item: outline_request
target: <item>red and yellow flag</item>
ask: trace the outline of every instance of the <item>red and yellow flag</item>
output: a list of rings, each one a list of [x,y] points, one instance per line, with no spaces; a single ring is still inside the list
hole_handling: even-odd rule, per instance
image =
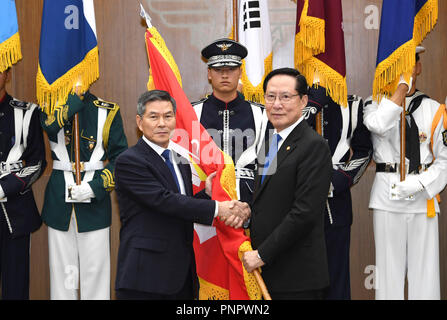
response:
[[[310,87],[317,82],[327,90],[331,98],[339,105],[346,107],[347,103],[346,66],[345,56],[344,35],[342,27],[343,18],[341,0],[297,0],[297,19],[295,43],[295,66],[306,78]]]
[[[231,158],[219,149],[210,136],[200,123],[193,108],[181,86],[181,77],[177,66],[162,37],[152,25],[146,32],[146,42],[151,74],[148,85],[149,89],[165,90],[174,98],[177,104],[176,118],[177,122],[176,130],[172,139],[176,147],[177,152],[187,157],[192,163],[199,178],[195,183],[195,193],[204,187],[204,181],[209,174],[218,171],[213,183],[213,193],[212,198],[219,201],[237,199],[235,173],[234,165]],[[237,230],[226,226],[217,218],[212,227],[199,226],[196,230],[194,238],[197,271],[200,282],[200,291],[199,296],[200,300],[213,299],[229,300],[260,299],[261,293],[253,275],[246,272],[240,260],[240,256],[246,251],[252,250],[250,240],[244,233],[242,229]]]

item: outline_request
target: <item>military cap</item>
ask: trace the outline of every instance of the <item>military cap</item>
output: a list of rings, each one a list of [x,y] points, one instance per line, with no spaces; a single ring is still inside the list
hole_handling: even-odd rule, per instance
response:
[[[419,46],[417,46],[416,49],[416,54],[423,53],[426,51],[425,47]]]
[[[204,58],[207,59],[207,65],[210,67],[215,68],[227,66],[230,67],[239,66],[242,64],[242,60],[247,56],[248,52],[246,48],[238,42],[226,38],[222,38],[215,41],[203,49],[201,53]]]

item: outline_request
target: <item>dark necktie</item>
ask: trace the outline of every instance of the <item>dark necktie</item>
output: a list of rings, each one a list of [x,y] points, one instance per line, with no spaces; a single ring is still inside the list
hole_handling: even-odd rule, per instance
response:
[[[282,138],[279,134],[274,134],[272,137],[271,143],[269,149],[268,154],[266,158],[266,162],[263,171],[261,182],[261,184],[263,183],[268,171],[271,164],[274,160],[277,154],[278,150],[278,145]]]
[[[410,111],[407,111],[406,122],[406,130],[405,143],[406,153],[405,151],[406,158],[408,158],[410,162],[409,167],[409,173],[417,171],[420,165],[420,147],[419,130],[417,125],[412,114],[415,110],[414,106]]]
[[[162,154],[162,156],[165,160],[165,162],[171,172],[178,189],[178,192],[181,192],[180,186],[177,177],[173,164],[171,161],[171,159],[170,154],[171,154],[169,149],[166,149]]]

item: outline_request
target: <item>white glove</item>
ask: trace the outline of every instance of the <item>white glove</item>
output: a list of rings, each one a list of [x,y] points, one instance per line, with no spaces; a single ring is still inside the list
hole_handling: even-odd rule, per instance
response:
[[[409,83],[406,81],[403,75],[401,75],[400,78],[398,85],[398,86],[403,83],[404,85],[405,83],[408,87],[407,95],[411,90],[412,88],[413,79],[414,78],[410,77]]]
[[[95,195],[88,182],[82,182],[81,185],[74,185],[70,186],[71,188],[71,199],[77,201],[82,202],[91,198],[95,198]]]
[[[394,188],[395,193],[400,199],[404,199],[410,197],[408,196],[413,196],[420,192],[425,188],[417,178],[416,176],[407,176],[405,180],[401,182],[396,183],[395,186],[395,190]]]
[[[5,196],[5,194],[0,184],[0,199],[4,198]]]

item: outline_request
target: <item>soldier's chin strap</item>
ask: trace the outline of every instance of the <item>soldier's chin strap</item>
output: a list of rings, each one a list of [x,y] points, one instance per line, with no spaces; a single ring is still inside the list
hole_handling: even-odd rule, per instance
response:
[[[443,117],[443,124],[444,130],[447,130],[447,113],[446,104],[445,106],[444,104],[439,107],[437,112],[436,113],[432,123],[430,143],[430,150],[433,156],[433,160],[432,164],[435,160],[435,158],[433,150],[433,141],[434,133],[442,117]],[[427,200],[427,217],[432,218],[434,218],[436,215],[435,207],[434,198]],[[440,204],[441,200],[441,199],[439,194],[438,193],[435,197]]]

